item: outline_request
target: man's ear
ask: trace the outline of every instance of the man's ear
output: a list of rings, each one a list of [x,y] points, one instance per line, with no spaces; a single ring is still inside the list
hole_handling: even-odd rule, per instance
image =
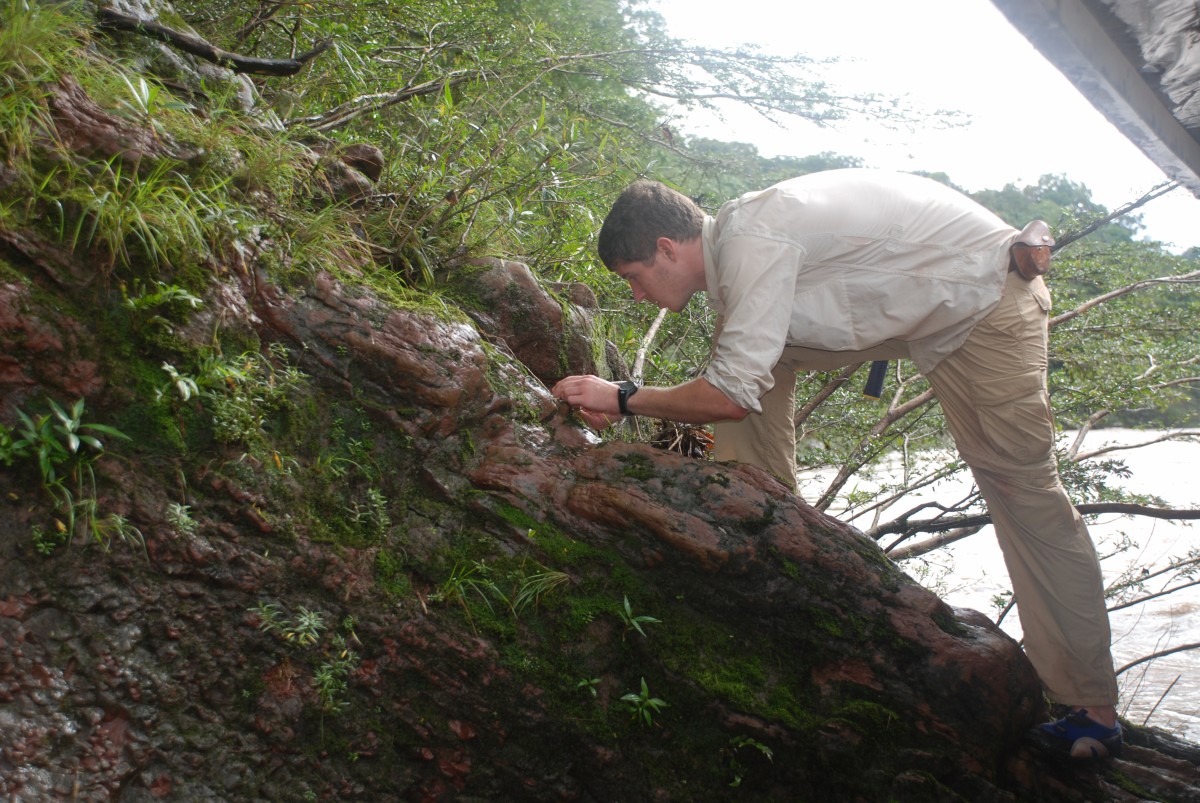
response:
[[[677,261],[678,252],[678,247],[676,242],[669,237],[659,237],[656,241],[656,245],[658,252],[663,254],[666,258],[672,261]]]

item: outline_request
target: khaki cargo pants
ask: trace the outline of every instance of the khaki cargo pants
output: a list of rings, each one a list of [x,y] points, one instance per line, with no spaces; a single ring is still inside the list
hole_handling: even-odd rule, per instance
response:
[[[943,360],[927,377],[939,400],[958,451],[970,467],[993,520],[1016,597],[1026,652],[1052,700],[1075,706],[1116,705],[1117,695],[1101,570],[1088,530],[1061,486],[1053,451],[1054,429],[1046,385],[1049,294],[1041,278],[1029,282],[1010,272],[1002,301],[973,331],[963,346]],[[906,358],[906,344],[895,340],[864,352],[830,352],[789,346],[775,369],[775,386],[761,400],[764,412],[714,426],[714,458],[757,464],[795,485],[795,434],[792,422],[797,371],[830,370],[866,360]]]

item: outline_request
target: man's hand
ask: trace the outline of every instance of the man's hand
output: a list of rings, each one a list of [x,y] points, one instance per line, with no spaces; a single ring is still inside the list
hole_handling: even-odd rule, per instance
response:
[[[552,394],[576,409],[582,419],[594,429],[602,430],[621,418],[617,397],[618,388],[617,384],[592,375],[573,375],[560,380],[551,390]]]

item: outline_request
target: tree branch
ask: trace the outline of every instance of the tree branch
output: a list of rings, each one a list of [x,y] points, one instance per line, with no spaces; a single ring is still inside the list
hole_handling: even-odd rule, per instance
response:
[[[1051,328],[1068,321],[1114,298],[1151,286],[1163,284],[1185,283],[1189,284],[1200,282],[1200,269],[1189,273],[1172,276],[1142,280],[1126,286],[1092,298],[1073,309],[1052,318],[1048,324]]]
[[[1200,649],[1200,642],[1181,645],[1167,650],[1158,651],[1128,663],[1117,669],[1115,674],[1118,676],[1133,667],[1146,662],[1175,653],[1193,650]]]
[[[1073,460],[1081,461],[1117,451],[1130,450],[1139,448],[1157,443],[1178,440],[1192,441],[1200,436],[1200,431],[1181,431],[1172,433],[1168,432],[1149,440],[1135,444],[1106,446],[1088,452],[1070,455]]]
[[[1151,189],[1140,198],[1123,206],[1103,217],[1093,221],[1081,230],[1064,235],[1052,248],[1053,252],[1096,231],[1103,226],[1126,215],[1143,206],[1149,202],[1178,188],[1180,184],[1174,181],[1167,181]]]
[[[932,537],[907,547],[897,548],[899,544],[912,535],[907,534],[896,540],[890,545],[884,548],[884,552],[892,559],[897,561],[920,556],[978,533],[985,524],[956,529]]]
[[[640,383],[643,371],[646,354],[669,310],[664,307],[659,312],[649,328],[637,352],[631,375],[632,380]]]
[[[794,427],[798,428],[830,395],[847,382],[863,363],[859,362],[843,369],[837,376],[830,380],[795,413],[793,421]]]
[[[330,47],[333,41],[329,40],[320,43],[310,51],[288,59],[263,59],[244,56],[220,49],[197,37],[168,27],[152,21],[120,13],[110,8],[100,7],[96,11],[101,28],[131,32],[163,42],[182,51],[210,62],[218,64],[238,73],[275,76],[290,76],[299,72],[305,64]]]
[[[890,533],[902,533],[907,531],[937,533],[959,528],[981,526],[991,523],[991,516],[987,512],[950,519],[938,518],[914,521],[903,517],[891,521],[867,531],[867,535],[875,539]],[[1169,520],[1200,520],[1200,509],[1193,508],[1189,509],[1160,508],[1133,503],[1117,502],[1103,502],[1101,503],[1086,503],[1075,505],[1076,510],[1082,515],[1115,514],[1138,516]],[[915,549],[922,546],[918,544],[909,549]]]
[[[479,75],[474,70],[451,73],[444,77],[418,84],[407,86],[395,92],[387,93],[376,93],[355,98],[319,115],[290,119],[283,122],[285,127],[304,125],[316,131],[326,131],[353,120],[367,113],[379,110],[397,104],[415,97],[444,91],[447,85],[453,87],[472,80]]]
[[[1113,606],[1107,609],[1110,612],[1134,606],[1148,601],[1154,599],[1169,595],[1185,588],[1194,587],[1200,585],[1200,580],[1195,580],[1183,584],[1163,589],[1162,591],[1151,593]],[[1168,566],[1163,571],[1169,571],[1182,567],[1176,566]]]
[[[912,411],[932,401],[935,396],[930,388],[904,404],[890,408],[860,441],[859,449],[876,439],[885,432],[896,422]],[[867,461],[851,461],[840,468],[836,476],[824,493],[813,506],[817,509],[823,511],[827,509],[841,489],[849,479]]]

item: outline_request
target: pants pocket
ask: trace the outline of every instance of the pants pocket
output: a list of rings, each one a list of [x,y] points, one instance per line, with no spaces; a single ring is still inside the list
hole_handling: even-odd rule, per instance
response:
[[[971,390],[981,428],[993,449],[1005,456],[1019,462],[1041,461],[1053,454],[1054,428],[1052,415],[1042,373],[1035,371],[1013,376],[975,381]]]

